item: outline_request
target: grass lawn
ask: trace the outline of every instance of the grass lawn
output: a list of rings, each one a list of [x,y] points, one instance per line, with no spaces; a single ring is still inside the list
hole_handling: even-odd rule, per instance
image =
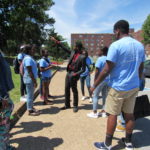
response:
[[[12,65],[11,68],[12,76],[15,88],[14,89],[10,91],[10,96],[14,103],[18,103],[20,100],[20,75],[19,74],[15,74]]]

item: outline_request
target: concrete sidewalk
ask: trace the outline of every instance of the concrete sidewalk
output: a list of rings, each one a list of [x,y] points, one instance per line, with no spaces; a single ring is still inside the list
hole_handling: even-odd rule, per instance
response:
[[[105,137],[106,125],[107,118],[97,118],[99,119],[88,118],[86,114],[90,112],[92,108],[92,104],[87,101],[89,100],[81,101],[81,95],[80,86],[78,83],[79,99],[79,111],[75,114],[72,109],[66,110],[59,110],[64,104],[64,93],[65,77],[66,73],[65,68],[65,63],[62,70],[58,71],[52,80],[50,86],[50,93],[55,96],[54,105],[48,106],[42,105],[42,100],[38,97],[35,102],[35,107],[43,112],[40,114],[42,115],[33,117],[27,115],[27,112],[22,116],[16,125],[11,131],[12,136],[11,143],[20,150],[96,150],[92,143],[99,141],[103,141]],[[113,142],[114,150],[124,149],[122,145],[118,145],[118,140],[125,135],[123,134],[125,133],[115,132]],[[87,90],[86,93],[87,95]]]

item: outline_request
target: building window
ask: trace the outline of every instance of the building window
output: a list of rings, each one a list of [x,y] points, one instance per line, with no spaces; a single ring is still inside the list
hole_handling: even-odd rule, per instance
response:
[[[89,44],[92,46],[94,46],[94,43]]]
[[[82,38],[83,36],[84,35],[79,35],[79,38]]]
[[[88,46],[88,43],[85,43],[86,46]]]

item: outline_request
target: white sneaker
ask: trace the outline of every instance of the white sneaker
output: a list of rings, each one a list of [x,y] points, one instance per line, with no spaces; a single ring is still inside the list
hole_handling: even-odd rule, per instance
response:
[[[107,117],[106,112],[102,112],[101,115],[104,119],[105,118]]]
[[[92,98],[90,98],[89,101],[91,104],[93,102]]]
[[[27,98],[25,96],[21,96],[20,99],[20,101],[25,102],[27,101]]]
[[[80,99],[83,101],[87,98],[84,96]]]
[[[98,113],[90,112],[92,113],[88,113],[87,116],[91,118],[98,118]]]

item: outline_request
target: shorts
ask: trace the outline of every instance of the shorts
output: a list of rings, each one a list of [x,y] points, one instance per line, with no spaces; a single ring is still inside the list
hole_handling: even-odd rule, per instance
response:
[[[41,77],[41,81],[44,82],[49,82],[51,78],[49,77]]]
[[[139,89],[140,88],[136,88],[128,91],[118,91],[112,88],[110,88],[108,94],[106,101],[106,107],[105,111],[109,114],[114,115],[118,115],[122,112],[126,113],[133,114],[135,103],[136,97],[138,93]]]

